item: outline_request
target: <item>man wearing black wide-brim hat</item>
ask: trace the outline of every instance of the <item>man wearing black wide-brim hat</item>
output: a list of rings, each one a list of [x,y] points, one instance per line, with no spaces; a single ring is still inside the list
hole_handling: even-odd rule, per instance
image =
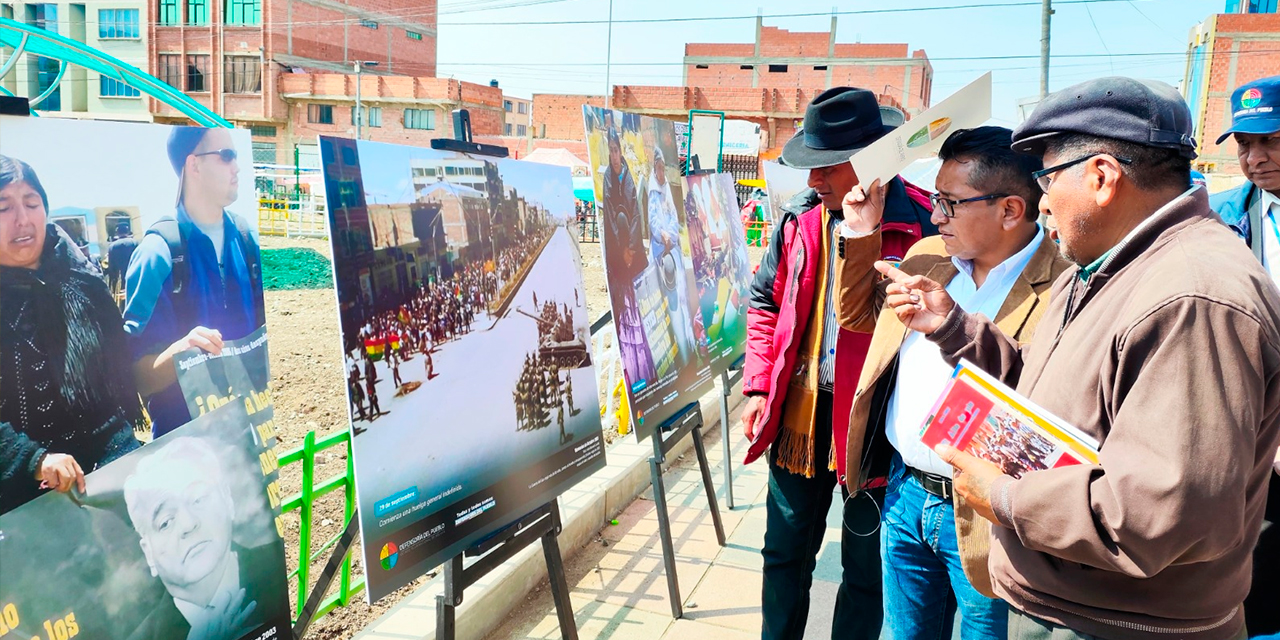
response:
[[[845,501],[842,548],[843,580],[838,592],[831,637],[842,639],[878,638],[883,623],[878,529],[887,463],[878,475],[846,482],[844,448],[854,387],[872,336],[843,329],[836,320],[836,264],[842,240],[842,201],[859,181],[848,159],[893,128],[885,124],[873,92],[840,86],[823,92],[807,107],[803,129],[785,145],[781,158],[788,166],[809,171],[808,184],[820,201],[803,211],[784,211],[752,285],[743,387],[748,400],[742,416],[744,431],[751,443],[746,463],[767,454],[770,471],[766,531],[763,551],[763,639],[802,639],[809,607],[809,589],[835,486],[844,486]],[[898,260],[917,239],[938,233],[929,219],[928,194],[896,178],[886,185],[882,228],[884,259]]]
[[[1280,292],[1249,250],[1210,208],[1204,189],[1190,183],[1190,161],[1196,157],[1189,108],[1174,88],[1164,83],[1113,77],[1088,81],[1048,96],[1013,135],[1013,149],[1041,157],[1046,168],[1034,174],[1043,192],[1041,212],[1057,218],[1061,253],[1077,265],[1058,278],[1042,322],[1029,345],[1018,345],[986,318],[963,311],[939,284],[880,263],[875,267],[891,278],[886,301],[909,328],[926,335],[952,364],[963,358],[1010,383],[1038,406],[1100,443],[1097,464],[1068,464],[1011,478],[991,463],[944,446],[937,453],[954,467],[953,487],[971,508],[993,523],[989,568],[995,593],[1010,603],[1009,637],[1030,640],[1102,637],[1111,640],[1230,640],[1246,638],[1243,603],[1250,588],[1251,556],[1259,534],[1280,428]]]

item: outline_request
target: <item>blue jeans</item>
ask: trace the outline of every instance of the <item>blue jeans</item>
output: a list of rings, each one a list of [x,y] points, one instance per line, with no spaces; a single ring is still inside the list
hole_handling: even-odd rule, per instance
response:
[[[762,640],[800,640],[804,637],[810,606],[810,594],[816,562],[827,528],[827,518],[837,481],[836,473],[821,467],[812,479],[791,473],[777,466],[776,447],[769,454],[770,474],[766,504],[767,521],[763,547]],[[879,535],[874,535],[885,490],[878,489],[845,501],[841,546],[842,582],[837,592],[831,637],[835,640],[877,640],[883,622],[879,549]],[[817,460],[828,460],[830,441],[831,394],[819,393],[816,428],[819,435],[815,450]]]
[[[965,640],[1006,639],[1008,631],[1008,606],[1001,600],[987,598],[975,589],[964,574],[959,554],[953,504],[927,492],[919,482],[908,475],[900,458],[895,453],[885,500],[884,524],[881,531],[885,616],[894,640],[936,640],[950,638],[957,607],[961,616],[961,637]]]

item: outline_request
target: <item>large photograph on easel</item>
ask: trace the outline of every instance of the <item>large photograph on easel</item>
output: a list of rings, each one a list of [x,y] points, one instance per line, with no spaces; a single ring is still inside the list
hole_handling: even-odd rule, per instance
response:
[[[746,239],[739,214],[733,176],[727,173],[690,175],[686,179],[686,219],[691,248],[691,261],[696,283],[700,308],[712,362],[712,375],[719,375],[745,354],[747,297],[754,267],[747,253]]]
[[[643,440],[672,416],[710,390],[712,382],[712,357],[700,310],[685,216],[684,184],[677,158],[677,141],[674,122],[592,107],[584,107],[586,135],[599,206],[603,253],[613,318],[637,437]]]
[[[284,546],[279,534],[277,493],[268,488],[276,474],[263,474],[259,457],[264,445],[241,402],[230,402],[85,476],[85,491],[49,492],[0,517],[0,638],[79,638],[99,640],[168,640],[191,638],[210,640],[253,640],[291,637]]]
[[[570,170],[562,167],[389,144],[324,137],[320,141],[330,215],[335,273],[352,424],[357,492],[370,600],[376,600],[422,575],[481,538],[550,500],[604,464],[604,450],[579,247],[570,226],[576,219]]]
[[[247,130],[0,116],[0,452],[0,636],[163,639],[195,637],[223,640],[280,636],[289,632],[288,597],[276,461],[254,189]]]

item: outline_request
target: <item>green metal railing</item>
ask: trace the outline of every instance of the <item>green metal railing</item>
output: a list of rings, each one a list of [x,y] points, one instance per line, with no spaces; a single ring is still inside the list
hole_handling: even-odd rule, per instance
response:
[[[301,447],[287,451],[278,459],[281,467],[297,463],[302,463],[302,487],[300,492],[285,499],[281,507],[283,513],[299,510],[300,524],[299,567],[288,575],[291,580],[296,576],[298,585],[295,618],[300,614],[309,594],[310,565],[336,544],[342,535],[341,531],[312,552],[312,534],[315,501],[332,492],[342,489],[344,496],[344,527],[356,513],[356,502],[350,432],[344,429],[317,439],[315,432],[308,432]],[[365,589],[365,581],[363,577],[353,583],[351,579],[351,554],[349,550],[343,561],[338,579],[338,591],[323,600],[314,617],[317,621],[334,608],[347,606],[353,597]],[[321,451],[342,445],[346,446],[347,458],[345,473],[332,476],[317,483],[315,476],[315,456]]]

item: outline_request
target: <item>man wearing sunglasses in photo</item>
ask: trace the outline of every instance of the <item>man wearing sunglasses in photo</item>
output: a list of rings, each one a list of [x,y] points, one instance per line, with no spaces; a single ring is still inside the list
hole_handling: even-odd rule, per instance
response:
[[[240,163],[228,128],[174,127],[167,144],[168,158],[179,180],[175,216],[160,219],[150,227],[134,253],[126,275],[125,327],[133,351],[135,376],[152,420],[152,435],[157,438],[192,419],[177,381],[173,358],[181,352],[195,347],[218,356],[225,341],[243,338],[265,324],[259,248],[255,226],[225,209],[238,199]]]
[[[852,475],[884,458],[892,458],[880,535],[886,621],[895,640],[950,637],[957,607],[961,618],[961,637],[968,640],[1006,637],[1008,605],[993,596],[987,565],[991,526],[954,494],[950,467],[919,440],[920,427],[953,372],[935,345],[919,333],[904,330],[891,308],[882,309],[887,283],[873,267],[881,254],[880,232],[884,200],[877,185],[871,185],[869,197],[856,187],[844,200],[844,259],[841,264],[841,324],[854,331],[875,332],[858,384],[849,424],[846,467]],[[914,244],[899,269],[936,280],[967,309],[984,314],[1015,339],[1028,342],[1045,310],[1053,281],[1069,266],[1037,221],[1040,190],[1033,177],[1041,162],[1011,150],[1012,130],[991,126],[953,132],[940,149],[932,218],[940,234]]]

